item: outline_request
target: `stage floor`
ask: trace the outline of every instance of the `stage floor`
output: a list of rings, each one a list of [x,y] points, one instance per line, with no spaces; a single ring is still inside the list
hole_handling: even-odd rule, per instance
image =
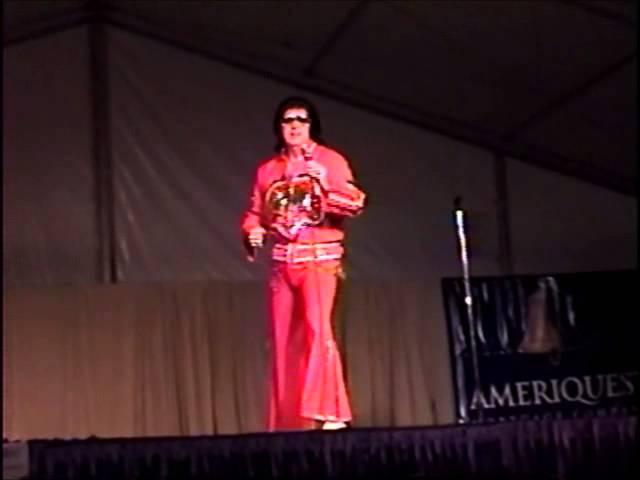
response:
[[[93,479],[117,480],[150,479],[338,478],[368,478],[499,479],[617,479],[638,478],[638,416],[588,418],[523,420],[502,423],[401,428],[356,428],[338,431],[283,432],[193,437],[135,438],[93,438],[73,440],[33,440],[26,442],[28,449],[29,478],[34,480]]]

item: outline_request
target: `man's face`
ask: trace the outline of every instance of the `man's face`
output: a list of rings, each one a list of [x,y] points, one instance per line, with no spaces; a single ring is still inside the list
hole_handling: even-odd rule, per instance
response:
[[[310,118],[305,108],[290,108],[285,111],[281,120],[281,127],[284,141],[288,147],[292,147],[304,145],[310,141]]]

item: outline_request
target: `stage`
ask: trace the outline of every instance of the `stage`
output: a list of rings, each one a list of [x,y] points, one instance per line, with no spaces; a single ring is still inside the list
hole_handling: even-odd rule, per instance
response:
[[[315,431],[191,437],[54,439],[28,441],[29,480],[110,479],[154,479],[335,478],[372,478],[379,475],[386,478],[464,479],[618,479],[635,478],[638,471],[638,416],[596,416],[588,418],[520,420],[502,423],[400,428],[354,428],[338,431]]]

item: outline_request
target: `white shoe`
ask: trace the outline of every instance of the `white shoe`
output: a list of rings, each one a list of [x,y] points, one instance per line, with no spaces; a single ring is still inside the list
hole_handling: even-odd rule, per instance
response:
[[[345,422],[337,421],[338,422],[330,421],[325,421],[322,426],[322,430],[335,430],[342,429],[347,427],[347,425]]]

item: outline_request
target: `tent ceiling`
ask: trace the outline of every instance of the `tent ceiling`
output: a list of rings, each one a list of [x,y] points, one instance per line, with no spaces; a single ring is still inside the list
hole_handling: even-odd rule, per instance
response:
[[[630,0],[565,1],[444,0],[414,1],[325,0],[321,1],[162,1],[4,0],[4,46],[98,17],[112,25],[165,42],[386,115],[552,169],[626,194],[635,194],[637,117],[636,100],[636,1]]]

